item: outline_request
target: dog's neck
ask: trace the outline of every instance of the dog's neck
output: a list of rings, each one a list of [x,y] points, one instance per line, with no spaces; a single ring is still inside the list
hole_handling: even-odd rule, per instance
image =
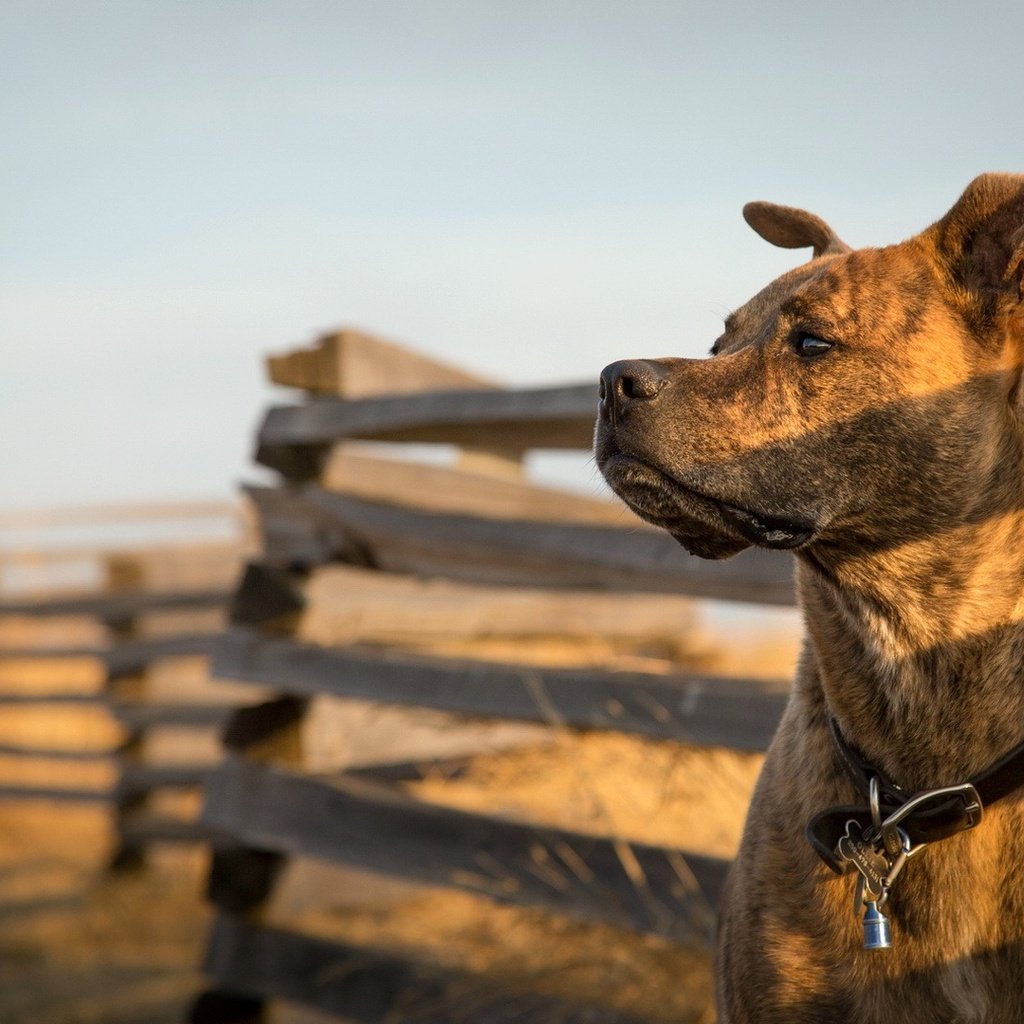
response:
[[[959,527],[936,542],[935,537],[884,550],[830,558],[828,550],[799,561],[798,579],[810,639],[800,685],[818,689],[846,737],[895,782],[910,792],[965,781],[1024,740],[1024,513],[1013,511]]]

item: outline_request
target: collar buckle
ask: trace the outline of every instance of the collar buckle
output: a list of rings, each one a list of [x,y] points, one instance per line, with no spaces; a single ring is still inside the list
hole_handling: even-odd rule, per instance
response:
[[[953,786],[944,787],[915,794],[889,815],[880,825],[883,836],[887,830],[894,829],[912,814],[924,818],[941,811],[944,817],[950,813],[951,805],[954,809],[958,800],[962,817],[962,823],[958,831],[965,831],[976,827],[983,818],[983,809],[981,799],[974,785],[969,782]]]

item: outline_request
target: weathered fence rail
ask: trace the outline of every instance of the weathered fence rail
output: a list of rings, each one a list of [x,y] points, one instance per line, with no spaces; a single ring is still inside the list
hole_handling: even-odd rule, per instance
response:
[[[654,738],[759,751],[766,749],[788,697],[763,681],[714,678],[692,674],[653,677],[650,673],[556,668],[431,657],[355,646],[336,648],[301,643],[236,627],[214,649],[213,673],[228,678],[265,684],[282,693],[307,697],[322,694],[480,716],[635,733]]]
[[[719,564],[691,559],[671,540],[612,504],[546,490],[521,479],[520,460],[532,448],[589,448],[596,400],[592,385],[508,391],[410,354],[403,395],[372,395],[387,388],[387,375],[372,374],[374,356],[401,367],[402,351],[348,332],[324,340],[319,348],[270,361],[276,381],[316,393],[306,404],[271,409],[259,431],[257,459],[281,473],[279,485],[250,487],[263,539],[262,556],[249,566],[233,599],[231,627],[212,650],[215,675],[260,686],[273,698],[237,711],[225,727],[228,755],[207,780],[203,821],[219,833],[209,891],[220,911],[205,965],[212,985],[194,1006],[192,1022],[261,1021],[268,1001],[283,1000],[355,1020],[456,1020],[451,1000],[469,976],[488,996],[466,1020],[514,1020],[656,1020],[608,994],[560,990],[550,979],[522,978],[500,999],[501,973],[450,968],[424,949],[405,953],[350,941],[338,916],[312,904],[317,924],[289,911],[282,878],[320,863],[342,873],[330,894],[336,903],[359,902],[376,883],[350,881],[353,870],[479,900],[487,907],[526,908],[546,921],[574,920],[682,948],[706,943],[728,859],[675,845],[641,842],[505,810],[500,790],[487,810],[445,804],[407,785],[417,764],[456,778],[470,755],[527,747],[599,731],[634,737],[637,743],[683,743],[757,753],[767,746],[786,701],[786,686],[759,678],[724,678],[677,662],[652,670],[644,651],[683,643],[692,625],[692,598],[710,598],[786,607],[795,601],[789,559],[753,552]],[[352,441],[453,444],[464,451],[454,469],[366,456]],[[401,1002],[421,979],[434,1009]],[[537,654],[558,636],[571,654]],[[541,946],[545,930],[571,926],[533,923]]]
[[[509,903],[535,906],[687,941],[708,924],[706,908],[695,896],[699,892],[711,906],[717,899],[726,866],[722,860],[631,843],[629,860],[624,862],[613,840],[442,808],[402,796],[391,787],[360,779],[315,780],[236,757],[221,764],[208,786],[208,822],[251,847],[285,854],[295,852],[445,887],[465,889]],[[639,889],[629,870],[639,868],[647,885]],[[556,852],[538,862],[538,850]]]
[[[370,560],[375,567],[388,571],[503,584],[684,593],[696,597],[785,605],[795,602],[789,563],[764,551],[749,550],[720,565],[689,558],[669,535],[646,528],[553,522],[428,511],[334,493],[310,486],[285,491],[251,487],[247,491],[259,510],[269,564],[316,564],[334,559],[356,562]]]

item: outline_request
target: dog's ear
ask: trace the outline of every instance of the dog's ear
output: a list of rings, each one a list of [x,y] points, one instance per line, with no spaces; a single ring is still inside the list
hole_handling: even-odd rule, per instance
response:
[[[1006,299],[1017,305],[1024,300],[1024,175],[991,173],[982,175],[972,181],[952,209],[931,229],[939,255],[956,283],[971,296],[976,306],[990,316]]]
[[[827,223],[808,211],[761,201],[746,203],[743,209],[743,215],[748,225],[764,239],[777,246],[785,248],[796,248],[813,247],[813,256],[818,257],[827,254],[838,254],[850,251],[850,247],[843,243]]]

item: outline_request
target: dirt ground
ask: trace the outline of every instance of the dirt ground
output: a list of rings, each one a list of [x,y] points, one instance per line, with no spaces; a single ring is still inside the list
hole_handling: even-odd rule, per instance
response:
[[[0,1022],[12,1024],[179,1024],[201,980],[198,970],[210,915],[201,896],[207,860],[201,851],[174,850],[158,854],[145,869],[113,877],[103,870],[110,851],[109,811],[100,804],[72,805],[34,801],[0,801]]]

